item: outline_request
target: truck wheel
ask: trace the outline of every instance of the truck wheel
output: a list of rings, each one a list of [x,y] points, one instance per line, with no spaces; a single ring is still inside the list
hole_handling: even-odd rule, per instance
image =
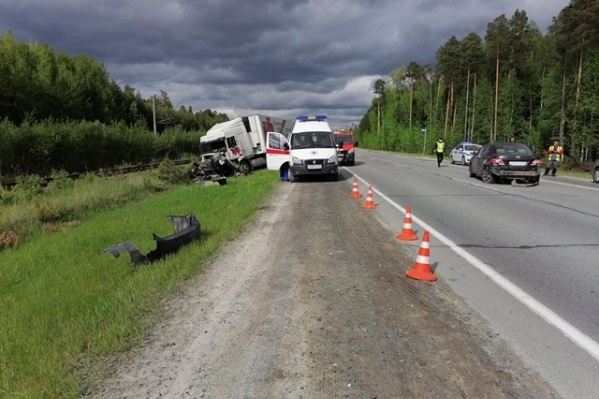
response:
[[[250,162],[246,160],[245,160],[240,163],[239,170],[242,174],[247,175],[251,173],[252,169]]]

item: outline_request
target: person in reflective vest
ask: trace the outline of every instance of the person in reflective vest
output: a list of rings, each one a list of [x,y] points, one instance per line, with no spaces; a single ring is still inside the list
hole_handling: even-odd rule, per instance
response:
[[[545,169],[544,176],[548,175],[551,169],[551,176],[556,176],[557,170],[558,167],[563,158],[563,148],[559,144],[559,140],[555,140],[553,145],[549,147],[547,151],[548,155],[548,163]]]
[[[435,153],[437,157],[438,168],[440,165],[443,159],[444,153],[444,148],[445,144],[442,138],[439,138],[436,143],[435,149]]]

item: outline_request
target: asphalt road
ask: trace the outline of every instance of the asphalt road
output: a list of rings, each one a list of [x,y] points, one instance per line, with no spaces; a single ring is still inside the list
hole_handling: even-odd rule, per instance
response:
[[[587,181],[545,176],[536,187],[515,187],[508,184],[487,185],[469,176],[467,167],[449,164],[448,157],[439,169],[432,159],[421,159],[358,149],[355,167],[345,168],[342,172],[351,188],[351,173],[359,177],[361,193],[366,194],[367,185],[373,186],[377,211],[391,228],[401,231],[404,216],[402,208],[411,205],[415,228],[420,235],[426,229],[431,232],[431,261],[436,274],[442,278],[478,312],[490,322],[500,336],[506,339],[528,364],[555,385],[566,398],[599,398],[599,230],[599,186]]]

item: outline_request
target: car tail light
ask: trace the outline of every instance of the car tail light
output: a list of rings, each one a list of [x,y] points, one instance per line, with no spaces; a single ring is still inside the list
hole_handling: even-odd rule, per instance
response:
[[[503,159],[499,158],[493,158],[489,160],[489,163],[493,165],[505,165],[505,163]]]
[[[543,161],[540,159],[534,159],[533,161],[532,159],[531,166],[539,166],[541,165]]]

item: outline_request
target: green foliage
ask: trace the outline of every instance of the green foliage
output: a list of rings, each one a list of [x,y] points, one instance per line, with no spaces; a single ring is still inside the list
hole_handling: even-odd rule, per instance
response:
[[[176,128],[186,132],[205,132],[216,123],[228,120],[227,115],[207,110],[192,112],[191,107],[175,110],[167,93],[161,90],[159,95],[145,100],[133,87],[126,85],[123,89],[110,78],[104,65],[84,54],[71,57],[64,53],[57,53],[46,45],[32,42],[26,43],[18,41],[15,35],[10,31],[0,37],[0,121],[10,121],[18,125],[25,124],[35,124],[45,121],[51,121],[65,123],[71,121],[86,121],[106,124],[121,123],[126,127],[141,126],[146,130],[153,131],[153,99],[156,107],[157,132],[162,133],[172,128]]]
[[[599,157],[599,58],[599,29],[596,16],[599,12],[599,0],[573,0],[555,19],[547,35],[543,35],[523,10],[516,10],[510,18],[500,15],[488,24],[484,40],[475,33],[470,33],[461,40],[452,35],[436,52],[436,66],[434,71],[415,62],[395,68],[390,74],[389,83],[378,80],[374,86],[375,99],[354,133],[364,148],[414,152],[422,152],[421,129],[427,127],[427,147],[431,146],[437,136],[444,136],[449,147],[464,139],[482,143],[492,140],[505,141],[512,135],[536,149],[545,148],[554,138],[561,138],[567,153],[583,160],[593,160]]]
[[[191,182],[189,175],[187,166],[176,166],[172,160],[166,159],[160,163],[158,170],[158,176],[160,180],[168,183],[175,184],[182,184]]]
[[[51,174],[53,180],[48,183],[48,190],[60,190],[73,188],[74,184],[74,180],[70,178],[70,176],[68,172],[64,170],[60,170],[58,171],[54,170]]]
[[[55,170],[62,170],[68,173],[94,171],[104,168],[109,168],[127,163],[132,165],[148,163],[166,158],[176,159],[196,151],[201,133],[189,133],[180,128],[171,128],[158,136],[137,125],[131,129],[122,123],[107,125],[96,122],[77,122],[57,123],[47,122],[32,125],[26,124],[18,126],[10,122],[0,122],[0,169],[2,175],[15,176],[35,174],[42,176],[50,175]]]

